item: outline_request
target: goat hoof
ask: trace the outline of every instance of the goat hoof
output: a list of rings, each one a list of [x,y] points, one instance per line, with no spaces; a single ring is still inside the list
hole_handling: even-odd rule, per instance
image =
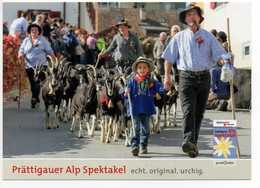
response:
[[[83,135],[80,135],[77,137],[82,138],[83,138]]]
[[[130,147],[130,142],[128,140],[126,143],[125,141],[125,146],[128,147]]]
[[[177,127],[177,124],[174,124],[174,127]]]
[[[47,129],[51,129],[51,127],[47,127]]]

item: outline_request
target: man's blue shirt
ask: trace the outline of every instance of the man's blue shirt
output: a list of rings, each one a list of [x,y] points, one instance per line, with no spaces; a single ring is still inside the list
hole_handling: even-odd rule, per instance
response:
[[[195,34],[188,28],[176,34],[167,47],[163,53],[162,57],[168,61],[173,64],[173,63],[177,62],[177,67],[179,70],[194,71],[198,71],[209,70],[213,67],[212,58],[216,63],[220,59],[222,54],[226,54],[226,52],[222,46],[219,43],[214,35],[209,32],[205,30],[200,28]],[[200,44],[196,42],[196,38],[202,38],[203,42]]]

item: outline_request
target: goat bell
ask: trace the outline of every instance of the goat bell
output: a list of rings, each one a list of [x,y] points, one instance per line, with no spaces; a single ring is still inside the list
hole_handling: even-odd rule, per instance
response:
[[[113,108],[114,106],[112,100],[109,100],[108,107],[109,108]]]

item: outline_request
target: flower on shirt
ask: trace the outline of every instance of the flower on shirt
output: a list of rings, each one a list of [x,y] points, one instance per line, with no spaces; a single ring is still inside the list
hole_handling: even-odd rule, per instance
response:
[[[40,44],[40,43],[35,42],[34,47],[38,47]]]
[[[202,37],[200,35],[199,37],[195,37],[195,42],[197,42],[199,46],[200,49],[200,46],[204,41]]]
[[[135,43],[133,42],[135,41],[131,41],[129,45],[131,47],[133,47]]]
[[[150,78],[148,83],[149,87],[150,88],[154,87],[154,80],[151,78]]]

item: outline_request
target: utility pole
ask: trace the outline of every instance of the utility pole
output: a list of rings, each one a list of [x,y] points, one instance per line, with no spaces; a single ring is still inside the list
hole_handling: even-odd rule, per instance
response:
[[[95,5],[95,33],[98,33],[98,2],[96,2]]]

